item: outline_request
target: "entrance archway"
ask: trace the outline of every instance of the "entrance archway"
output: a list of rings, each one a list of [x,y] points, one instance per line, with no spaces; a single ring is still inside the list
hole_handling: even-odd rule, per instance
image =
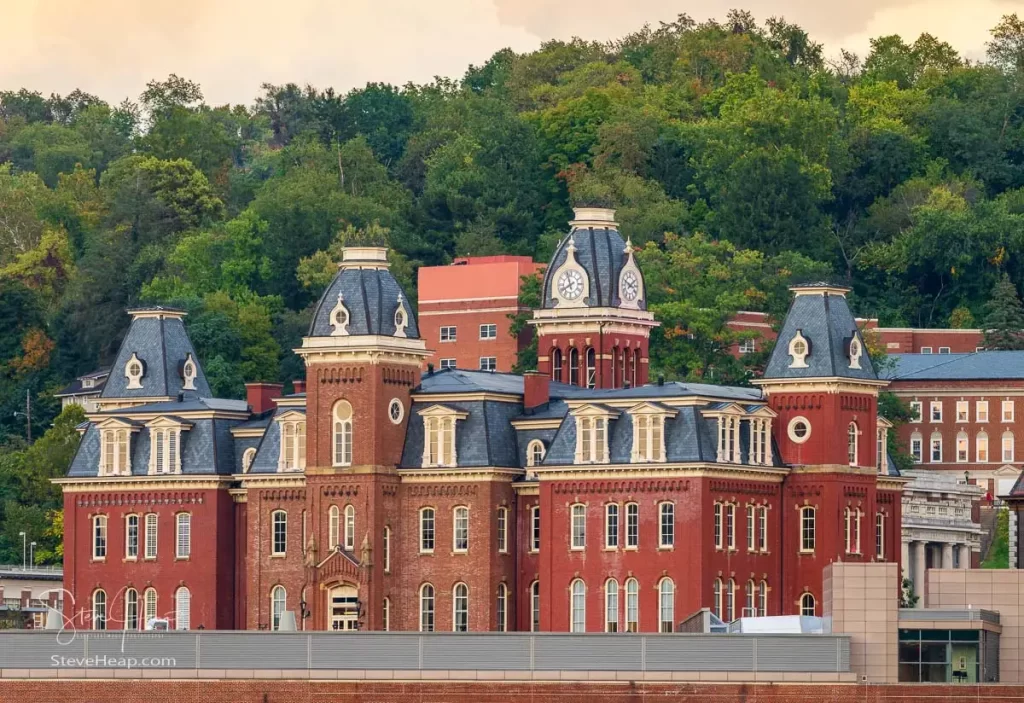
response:
[[[340,632],[358,630],[359,606],[358,591],[356,587],[348,585],[338,585],[327,590],[327,621],[326,625],[328,630]]]

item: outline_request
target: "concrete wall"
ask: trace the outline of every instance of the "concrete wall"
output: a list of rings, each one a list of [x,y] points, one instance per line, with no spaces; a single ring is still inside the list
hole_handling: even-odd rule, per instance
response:
[[[851,635],[851,670],[872,683],[894,683],[898,681],[898,628],[899,566],[894,563],[833,563],[825,568],[823,578],[823,615],[831,620],[832,632]]]
[[[1000,639],[1000,683],[1024,683],[1024,664],[1020,661],[1024,653],[1024,619],[1024,579],[1020,570],[959,570],[931,569],[927,576],[927,595],[926,606],[932,608],[965,608],[993,610],[999,612],[1002,631]]]

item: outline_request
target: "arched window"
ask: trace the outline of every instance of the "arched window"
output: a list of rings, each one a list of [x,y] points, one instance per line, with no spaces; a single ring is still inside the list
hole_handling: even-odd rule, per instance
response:
[[[617,581],[613,579],[608,579],[605,584],[605,632],[619,632],[619,590]]]
[[[535,439],[528,444],[527,451],[527,466],[532,467],[539,466],[543,461],[546,451],[543,443],[540,439]]]
[[[621,375],[621,386],[626,388],[629,384],[629,377],[628,362],[630,358],[632,358],[627,349],[623,349],[621,352],[621,361],[620,365]]]
[[[963,463],[968,461],[968,436],[966,432],[958,432],[956,439],[956,461],[959,463]]]
[[[571,542],[570,547],[574,550],[581,550],[585,548],[586,542],[586,506],[580,502],[571,506]]]
[[[336,505],[332,505],[329,510],[329,547],[333,549],[341,545],[340,509]]]
[[[148,588],[144,593],[143,597],[144,603],[144,620],[141,625],[142,629],[148,628],[150,621],[157,617],[157,591],[153,588]]]
[[[352,462],[352,444],[353,440],[352,429],[352,407],[350,403],[344,400],[340,400],[335,403],[333,414],[333,466],[350,466]]]
[[[390,558],[391,536],[391,531],[389,526],[385,526],[383,534],[384,573],[390,573]]]
[[[345,516],[345,528],[344,543],[346,551],[353,551],[355,543],[355,509],[353,505],[347,505],[344,512]]]
[[[242,459],[242,472],[247,473],[249,472],[256,454],[256,448],[252,447],[244,451]]]
[[[620,384],[619,380],[620,376],[619,365],[620,365],[619,358],[619,351],[617,347],[613,347],[611,354],[611,388],[617,388]]]
[[[282,437],[279,464],[279,470],[286,471],[304,470],[306,463],[306,437],[305,433],[306,425],[305,421],[283,421],[281,429]]]
[[[99,589],[93,592],[92,625],[94,630],[107,630],[107,600],[105,591]]]
[[[420,611],[420,631],[425,632],[433,632],[435,628],[435,596],[434,587],[428,583],[422,585],[420,591],[419,605]]]
[[[803,616],[815,616],[815,605],[816,605],[814,596],[810,593],[804,593],[800,599],[800,614]]]
[[[626,632],[637,632],[639,621],[639,588],[638,581],[634,578],[630,578],[625,582],[626,602]]]
[[[856,466],[858,462],[858,428],[856,422],[851,422],[848,427],[848,461],[851,466]]]
[[[280,630],[281,620],[286,609],[286,600],[287,596],[286,589],[280,585],[276,585],[271,592],[271,630],[275,631]]]
[[[190,557],[191,549],[191,514],[182,512],[177,514],[176,519],[176,558],[181,559],[186,559]]]
[[[539,581],[533,581],[530,587],[531,609],[531,619],[530,632],[538,632],[540,629],[540,594]]]
[[[571,596],[571,601],[570,605],[571,613],[571,632],[576,633],[581,633],[586,632],[585,611],[585,603],[586,589],[585,584],[581,579],[577,579],[572,582],[570,590]]]
[[[468,551],[469,537],[469,511],[468,507],[462,506],[454,508],[453,515],[453,550],[458,553],[463,553]]]
[[[674,595],[675,597],[674,583],[671,579],[666,577],[661,580],[659,584],[659,632],[669,633],[674,631]]]
[[[428,507],[420,509],[420,553],[431,553],[434,551],[435,537],[435,512],[434,508]]]
[[[469,590],[467,585],[463,583],[458,583],[453,590],[453,631],[458,632],[469,632],[468,618],[469,606]]]
[[[569,349],[569,385],[580,386],[580,372],[579,351],[575,348]]]
[[[639,369],[641,365],[641,350],[638,348],[633,351],[633,362],[631,365],[631,383],[634,388],[639,384],[640,373],[639,375]]]
[[[814,507],[810,506],[805,506],[800,509],[801,521],[800,551],[805,552],[811,552],[815,550],[816,536],[816,512]]]
[[[726,617],[724,618],[726,622],[732,622],[735,618],[735,580],[731,578],[726,583]]]
[[[942,462],[943,446],[943,441],[941,433],[937,432],[932,432],[930,439],[930,462],[934,463],[938,463]]]
[[[979,432],[976,438],[976,461],[980,463],[989,462],[989,450],[987,433],[983,432]]]
[[[755,606],[756,589],[755,582],[751,579],[747,582],[745,594],[745,606],[741,617],[752,617],[756,615],[756,604]]]
[[[1015,452],[1014,447],[1014,435],[1012,431],[1005,431],[1002,436],[1002,462],[1007,463],[1014,462],[1014,456]]]
[[[93,517],[93,559],[101,560],[106,558],[107,548],[107,526],[108,518],[104,515],[97,515]]]
[[[140,629],[138,592],[132,588],[126,589],[124,600],[125,606],[124,625],[124,629],[129,630],[136,630]]]
[[[552,365],[551,370],[552,380],[556,382],[563,382],[563,355],[561,349],[554,349],[552,352]]]
[[[588,389],[592,389],[596,388],[596,378],[597,374],[596,359],[596,353],[593,347],[588,347],[585,353],[586,373],[586,386]]]
[[[503,632],[507,631],[507,613],[508,589],[506,583],[499,583],[497,591],[496,614],[496,627],[498,632]]]
[[[767,616],[768,585],[766,580],[761,580],[758,592],[758,615],[762,617]]]
[[[287,539],[287,513],[282,510],[272,512],[272,533],[271,537],[272,543],[271,555],[283,555],[286,553]]]
[[[191,598],[189,589],[183,586],[176,591],[175,604],[176,602],[175,621],[175,630],[190,630],[190,602]]]
[[[721,619],[723,612],[723,584],[721,578],[715,578],[713,585],[713,604],[714,614]]]

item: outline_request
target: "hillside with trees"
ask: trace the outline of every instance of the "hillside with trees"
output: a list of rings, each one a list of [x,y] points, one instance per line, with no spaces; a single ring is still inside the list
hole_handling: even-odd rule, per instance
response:
[[[748,12],[732,11],[725,19],[698,24],[684,15],[609,43],[551,41],[527,55],[503,50],[459,77],[401,86],[374,84],[344,94],[320,87],[266,84],[250,105],[209,105],[199,85],[176,75],[150,82],[137,100],[117,103],[78,90],[62,97],[1,85],[0,103],[0,562],[21,562],[20,531],[29,526],[44,558],[58,559],[59,491],[45,480],[62,472],[75,443],[75,415],[60,416],[52,393],[78,375],[110,362],[129,323],[124,308],[154,303],[181,307],[215,393],[242,398],[244,380],[287,381],[302,375],[301,361],[289,351],[298,344],[345,241],[386,241],[392,248],[393,269],[412,296],[418,266],[444,264],[456,256],[513,253],[546,259],[563,233],[574,204],[614,206],[647,271],[650,304],[663,323],[652,341],[652,375],[744,383],[763,361],[763,354],[736,361],[726,351],[741,337],[723,324],[736,309],[784,312],[791,281],[830,279],[850,285],[855,312],[891,326],[973,327],[989,316],[1013,320],[1022,313],[1010,301],[1024,280],[1024,25],[1014,14],[993,28],[984,62],[970,62],[938,37],[878,37],[863,58],[846,52],[833,60],[801,28],[775,17],[759,24]],[[32,398],[33,447],[26,444],[25,393]],[[538,295],[536,284],[526,284],[523,296]],[[994,289],[1005,304],[989,305]]]

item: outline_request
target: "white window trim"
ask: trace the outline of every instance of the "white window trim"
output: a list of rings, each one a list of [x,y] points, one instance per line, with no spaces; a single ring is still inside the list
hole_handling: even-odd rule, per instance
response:
[[[479,364],[478,369],[482,371],[496,371],[497,356],[481,356],[479,359]]]
[[[456,326],[451,326],[448,325],[439,327],[439,342],[444,343],[457,342],[457,330]]]
[[[424,428],[422,463],[423,468],[434,467],[457,467],[457,425],[459,420],[463,420],[468,417],[468,413],[439,405],[432,405],[417,412],[423,418]]]
[[[976,433],[975,442],[976,463],[987,463],[991,460],[988,434],[983,431]]]
[[[624,517],[623,523],[625,527],[624,534],[625,538],[624,543],[624,550],[639,550],[640,524],[640,516],[639,518],[640,506],[636,501],[625,503],[623,512]],[[630,543],[631,539],[630,526],[631,521],[630,516],[631,512],[635,513],[635,525],[634,536],[635,540],[633,544]]]
[[[306,423],[304,414],[293,411],[282,414],[278,419],[281,437],[278,467],[278,472],[292,472],[305,470],[306,461]],[[289,447],[289,433],[292,437]]]
[[[278,557],[286,556],[287,551],[288,531],[288,523],[287,512],[283,510],[273,510],[270,516],[270,550],[271,556]],[[284,542],[283,549],[277,550],[277,532],[278,516],[284,516],[282,521],[283,526]]]
[[[145,516],[144,559],[149,560],[156,559],[158,555],[158,531],[159,517],[157,513],[147,513]]]
[[[587,516],[586,505],[582,503],[575,503],[570,506],[569,514],[570,520],[570,551],[582,551],[586,548]],[[580,533],[582,540],[578,544],[576,526],[577,518],[582,519],[582,529]]]
[[[439,364],[440,370],[453,369],[457,368],[457,362],[455,358],[441,358]]]
[[[614,550],[619,548],[621,539],[621,516],[618,503],[607,503],[605,506],[605,541],[604,548],[607,550]],[[614,539],[612,539],[613,535],[611,528],[613,511],[615,524]]]
[[[470,511],[468,506],[454,506],[452,514],[453,533],[452,546],[453,553],[460,554],[468,553],[470,541]],[[464,546],[459,546],[459,537],[460,530],[464,532]],[[458,525],[464,520],[464,529]]]
[[[929,463],[942,463],[943,449],[943,440],[942,435],[934,432],[930,438],[929,447]],[[937,445],[939,458],[936,460],[934,450]]]
[[[92,561],[105,561],[109,550],[109,519],[107,515],[103,514],[99,514],[92,517]]]
[[[604,632],[619,632],[619,590],[618,583],[614,578],[610,578],[605,581],[604,593],[605,595],[604,611],[605,615]]]
[[[137,431],[139,427],[115,420],[103,423],[99,426],[100,442],[100,455],[98,476],[129,476],[132,472],[132,434]],[[123,432],[124,452],[121,451],[121,438]],[[121,465],[122,454],[126,465]],[[110,470],[106,469],[109,462]]]
[[[609,464],[609,443],[610,421],[617,417],[616,413],[607,410],[593,405],[587,405],[579,408],[572,412],[576,425],[576,439],[575,464]]]
[[[987,400],[980,400],[975,402],[975,408],[976,422],[981,423],[985,423],[989,422],[989,406]]]
[[[931,401],[929,405],[929,422],[937,424],[943,422],[943,415],[944,409],[942,401]],[[938,411],[937,420],[936,417],[936,410]]]
[[[463,582],[459,582],[452,588],[452,631],[457,632],[468,632],[470,629],[469,625],[470,617],[470,597],[469,586]],[[465,629],[459,629],[459,598],[458,593],[460,588],[464,589],[465,613]]]
[[[1015,403],[1011,400],[1003,400],[1001,403],[1001,414],[1002,422],[1015,422]],[[1007,408],[1009,408],[1009,412],[1007,415]]]
[[[344,549],[350,552],[354,551],[356,538],[355,521],[355,507],[349,503],[344,510]]]
[[[497,323],[484,323],[479,325],[479,341],[489,341],[497,339]]]
[[[419,593],[419,627],[419,631],[424,632],[431,632],[436,631],[436,590],[431,583],[425,583],[420,586]],[[425,593],[429,588],[430,594],[429,596],[430,606],[429,610],[425,609],[424,605],[427,599]],[[429,628],[425,627],[424,616],[429,613],[430,617]]]
[[[124,516],[125,532],[125,561],[135,561],[138,559],[141,545],[142,523],[139,513],[130,513]],[[130,545],[130,521],[133,517],[135,521],[135,545],[134,554],[131,554]]]
[[[539,531],[541,516],[539,505],[533,505],[530,509],[530,553],[538,553],[540,550],[540,536]]]
[[[353,446],[354,442],[353,425],[353,407],[347,400],[341,399],[334,404],[331,415],[332,465],[336,467],[347,467],[352,465]]]
[[[185,560],[190,559],[191,554],[192,514],[187,512],[180,512],[175,515],[175,556],[176,560]],[[182,520],[183,517],[187,519]]]
[[[915,423],[919,423],[923,421],[923,401],[909,401],[909,405],[911,412],[910,422]]]
[[[799,515],[799,529],[798,533],[799,541],[799,552],[807,554],[816,552],[816,534],[817,530],[816,509],[814,506],[805,506],[800,506]],[[805,534],[805,522],[809,514],[810,518],[811,531],[810,540],[811,546],[807,547],[807,540]]]
[[[498,554],[507,554],[509,550],[508,547],[509,541],[508,537],[509,521],[509,508],[505,506],[499,506],[497,512],[497,523],[496,528],[498,540]]]
[[[437,535],[436,524],[437,520],[436,513],[436,509],[432,506],[425,506],[420,508],[419,513],[418,544],[418,552],[422,554],[432,554],[436,547],[436,539]],[[424,520],[425,514],[428,510],[431,516],[430,541],[430,546],[425,548],[424,543],[426,534]]]
[[[673,549],[675,545],[676,525],[676,518],[675,503],[671,501],[662,501],[658,503],[658,517],[659,549]],[[671,521],[669,525],[671,532],[669,541],[666,541],[664,528],[665,512],[666,507],[671,508]]]

